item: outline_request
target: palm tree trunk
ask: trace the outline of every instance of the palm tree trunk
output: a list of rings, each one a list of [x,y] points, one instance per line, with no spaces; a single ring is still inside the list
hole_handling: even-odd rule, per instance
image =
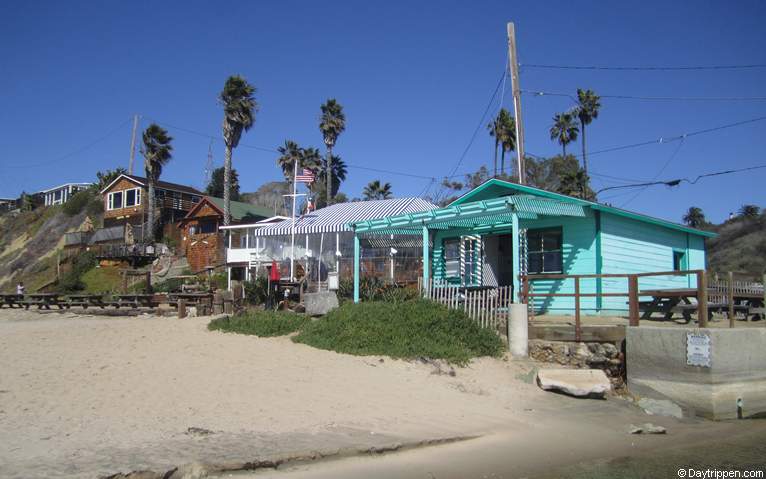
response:
[[[148,187],[148,195],[146,209],[147,207],[147,223],[144,227],[148,230],[148,236],[146,231],[144,231],[144,238],[148,238],[151,243],[153,243],[155,239],[154,234],[155,230],[154,226],[155,222],[155,188],[153,174],[147,179]]]
[[[227,227],[230,223],[230,197],[232,157],[232,147],[227,144],[225,149],[224,170],[224,211],[223,224]]]
[[[583,168],[585,174],[587,175],[588,169],[588,167],[586,155],[586,145],[585,124],[581,122],[582,146]]]
[[[504,175],[504,171],[505,155],[505,147],[501,145],[501,176]]]
[[[493,177],[497,177],[498,169],[497,171],[498,161],[497,155],[498,147],[498,141],[495,141],[494,158],[494,173]]]
[[[328,207],[331,203],[332,195],[332,147],[327,145],[327,160],[326,165],[327,169],[325,173],[326,175],[327,188],[326,197],[326,204]]]

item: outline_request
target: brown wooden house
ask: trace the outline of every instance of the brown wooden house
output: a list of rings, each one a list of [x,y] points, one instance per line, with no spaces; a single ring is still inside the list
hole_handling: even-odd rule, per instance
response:
[[[223,199],[219,198],[206,196],[192,208],[178,224],[181,234],[181,250],[185,255],[193,272],[200,272],[207,268],[225,265],[225,247],[223,234],[219,231],[219,227],[223,225]],[[231,224],[252,223],[271,216],[271,211],[266,208],[236,201],[230,201]]]
[[[101,191],[104,202],[104,228],[128,224],[141,227],[147,220],[147,180],[143,177],[125,174],[121,174]],[[162,181],[158,181],[155,186],[155,198],[156,218],[166,235],[175,236],[169,229],[175,229],[177,222],[185,217],[188,212],[203,199],[204,194],[195,188],[178,184]]]

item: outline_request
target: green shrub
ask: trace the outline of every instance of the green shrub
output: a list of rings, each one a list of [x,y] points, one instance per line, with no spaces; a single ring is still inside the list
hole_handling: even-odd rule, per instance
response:
[[[68,216],[74,216],[80,213],[92,199],[93,195],[90,189],[85,189],[87,190],[80,191],[74,194],[62,207],[62,211]]]
[[[88,271],[96,266],[97,262],[95,255],[90,252],[85,252],[75,257],[71,270],[62,275],[58,284],[60,290],[64,292],[77,291],[83,290],[86,286],[82,280],[82,278]]]
[[[417,290],[413,288],[399,286],[375,277],[362,277],[360,280],[359,294],[362,301],[376,301],[380,300],[389,301],[404,301],[418,298]],[[339,281],[339,286],[338,295],[340,299],[345,300],[353,299],[353,281],[349,279]]]
[[[499,337],[490,330],[482,328],[461,311],[449,309],[430,301],[418,300],[403,302],[364,302],[355,304],[347,302],[321,319],[306,325],[300,334],[293,338],[294,341],[322,349],[357,355],[385,355],[397,358],[414,359],[422,357],[433,359],[442,359],[464,366],[471,358],[483,356],[499,356],[503,350],[503,345]]]
[[[226,273],[218,273],[210,276],[210,284],[211,288],[218,290],[224,290],[228,289],[228,279]]]
[[[208,330],[217,330],[225,332],[231,332],[254,335],[261,337],[269,337],[282,336],[296,331],[303,327],[310,320],[305,316],[290,312],[278,311],[254,311],[242,313],[231,317],[218,318],[212,321],[208,324]]]
[[[91,199],[88,203],[86,207],[86,214],[92,218],[99,217],[104,211],[104,205],[103,201],[101,197],[97,195]]]
[[[266,301],[268,292],[268,279],[263,276],[259,276],[252,281],[248,281],[244,283],[245,298],[248,304],[255,305],[263,304]]]
[[[180,291],[181,287],[184,283],[184,278],[170,278],[166,280],[153,285],[153,291],[158,292],[175,292]]]

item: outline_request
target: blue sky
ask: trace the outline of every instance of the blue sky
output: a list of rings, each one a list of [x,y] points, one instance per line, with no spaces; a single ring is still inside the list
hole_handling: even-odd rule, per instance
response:
[[[228,74],[240,73],[256,86],[260,109],[255,127],[245,135],[233,158],[244,192],[281,177],[273,153],[245,146],[273,149],[290,138],[305,146],[323,147],[317,124],[321,102],[335,96],[345,107],[348,125],[335,150],[351,166],[342,190],[355,197],[372,178],[391,182],[396,196],[420,195],[430,180],[361,170],[363,166],[440,179],[454,168],[491,96],[506,63],[505,22],[516,22],[522,89],[574,93],[579,86],[607,95],[666,96],[766,96],[766,69],[667,72],[551,70],[525,68],[523,64],[592,65],[721,65],[766,63],[766,3],[755,1],[721,2],[580,2],[575,9],[573,2],[199,2],[28,2],[0,5],[0,197],[47,188],[63,182],[92,180],[97,170],[128,165],[131,114],[139,113],[144,127],[153,119],[165,125],[174,137],[175,156],[162,175],[164,180],[202,186],[209,139],[176,128],[220,136],[221,109],[215,100]],[[589,158],[595,189],[635,180],[668,179],[766,163],[763,153],[766,120],[674,142],[595,155]],[[642,101],[603,99],[601,115],[588,130],[589,151],[625,145],[766,116],[766,101],[734,102],[712,101]],[[705,180],[671,189],[663,186],[650,188],[637,196],[625,189],[602,194],[614,204],[676,221],[689,205],[701,206],[711,220],[720,221],[744,203],[766,204],[766,169]],[[561,151],[547,136],[552,115],[571,106],[569,98],[523,96],[527,151],[547,157]],[[492,141],[482,128],[457,173],[469,172],[492,161]],[[215,166],[222,164],[223,144],[213,143]],[[505,95],[505,106],[512,107],[510,94]]]

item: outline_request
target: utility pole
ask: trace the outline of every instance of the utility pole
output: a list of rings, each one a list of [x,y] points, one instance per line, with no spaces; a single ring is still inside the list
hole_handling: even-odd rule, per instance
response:
[[[204,180],[205,184],[202,186],[204,190],[210,183],[212,179],[213,161],[212,146],[213,140],[211,140],[209,146],[208,154],[207,159],[206,165],[204,173]]]
[[[136,114],[133,118],[133,124],[131,137],[130,152],[128,170],[128,174],[133,174],[133,170],[135,153],[135,149],[136,135],[138,124],[138,120],[139,116]]]
[[[518,67],[518,59],[516,45],[515,30],[514,23],[508,22],[507,27],[509,62],[511,72],[512,92],[514,107],[516,143],[517,163],[517,168],[520,184],[525,184],[526,180],[525,176],[524,138],[524,134],[522,118],[521,97]]]

